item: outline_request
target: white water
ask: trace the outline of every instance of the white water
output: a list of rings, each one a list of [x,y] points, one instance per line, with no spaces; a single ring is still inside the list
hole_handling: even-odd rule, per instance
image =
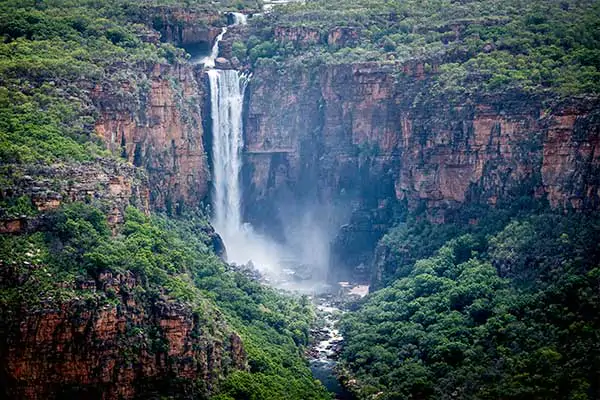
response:
[[[243,134],[242,117],[244,91],[250,77],[235,70],[223,70],[214,69],[207,71],[210,85],[212,126],[213,183],[214,187],[213,198],[213,224],[226,245],[228,262],[245,265],[249,260],[264,273],[277,272],[282,251],[276,244],[253,231],[251,225],[242,223],[241,208],[241,192],[240,175],[242,164]]]
[[[234,70],[208,70],[208,74],[210,85],[213,140],[213,159],[214,169],[213,173],[214,191],[214,225],[223,236],[230,236],[238,231],[241,226],[241,218],[240,203],[241,199],[239,177],[242,165],[241,152],[243,146],[242,129],[242,112],[244,91],[247,84],[247,77]]]
[[[212,47],[210,55],[204,57],[199,60],[199,63],[203,64],[207,68],[215,68],[215,61],[218,56],[219,52],[219,43],[227,31],[227,27],[223,27],[220,34],[216,37],[215,42]]]
[[[237,12],[232,12],[231,14],[233,18],[233,25],[246,25],[247,23],[247,15]]]

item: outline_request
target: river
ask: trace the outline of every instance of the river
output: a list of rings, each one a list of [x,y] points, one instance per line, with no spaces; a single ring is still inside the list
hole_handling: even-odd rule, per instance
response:
[[[318,324],[313,331],[314,342],[308,352],[310,366],[314,377],[320,380],[327,389],[335,395],[335,399],[344,400],[349,400],[354,398],[340,383],[336,374],[337,359],[343,343],[343,337],[338,329],[337,325],[342,316],[347,310],[348,302],[359,299],[367,295],[369,289],[368,285],[352,284],[348,282],[339,282],[322,293],[313,296],[313,301],[316,307]]]

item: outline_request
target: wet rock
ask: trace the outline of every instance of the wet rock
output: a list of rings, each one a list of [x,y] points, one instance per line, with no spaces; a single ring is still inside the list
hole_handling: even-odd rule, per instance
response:
[[[232,57],[230,61],[231,62],[231,66],[233,69],[237,69],[240,68],[241,64],[238,58],[236,57]]]
[[[215,60],[215,67],[219,69],[232,69],[232,67],[231,62],[227,59],[223,57],[217,57]]]

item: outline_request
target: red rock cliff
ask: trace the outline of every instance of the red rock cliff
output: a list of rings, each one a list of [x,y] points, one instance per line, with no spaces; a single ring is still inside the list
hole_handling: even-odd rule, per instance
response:
[[[397,81],[390,66],[374,64],[355,64],[293,70],[256,70],[249,88],[249,103],[246,130],[246,155],[253,173],[249,175],[253,199],[263,198],[280,183],[292,185],[307,169],[304,150],[317,140],[322,147],[312,159],[321,169],[317,182],[322,192],[332,195],[347,187],[348,171],[358,168],[364,160],[370,159],[373,180],[378,180],[383,172],[393,177],[395,199],[406,199],[412,209],[423,203],[432,213],[474,200],[492,204],[511,195],[527,181],[529,193],[546,198],[553,207],[596,208],[600,197],[600,187],[596,173],[600,167],[599,129],[597,100],[589,99],[558,104],[544,110],[540,100],[517,94],[455,104],[438,100],[419,99],[415,88],[424,77],[417,66],[407,69],[412,76]],[[280,162],[275,166],[274,155],[279,155]]]
[[[96,123],[96,132],[103,137],[109,151],[126,158],[136,166],[144,167],[147,172],[149,180],[151,205],[159,209],[173,209],[179,205],[198,206],[207,193],[209,175],[206,154],[204,150],[201,105],[201,86],[197,84],[192,66],[187,64],[171,66],[158,64],[150,67],[134,79],[123,79],[120,88],[98,87],[92,93],[101,116]]]
[[[7,345],[0,348],[3,367],[0,389],[11,398],[33,399],[76,398],[115,399],[148,398],[171,391],[181,398],[194,398],[207,395],[220,378],[231,369],[246,369],[245,353],[239,337],[229,329],[224,321],[217,318],[216,314],[207,320],[186,305],[163,296],[152,298],[145,296],[136,276],[104,273],[95,280],[74,283],[73,288],[78,296],[66,302],[49,298],[27,309],[2,311],[3,323],[0,329]],[[11,266],[1,262],[0,285],[18,285],[19,276],[11,276]]]
[[[405,203],[410,210],[425,209],[430,220],[443,222],[451,211],[466,203],[494,204],[523,196],[546,199],[552,207],[583,209],[595,209],[600,203],[600,124],[598,99],[582,99],[548,105],[548,99],[535,98],[516,93],[507,93],[500,96],[454,102],[428,95],[427,86],[431,79],[421,64],[413,63],[398,67],[365,62],[361,64],[279,69],[257,68],[249,88],[247,120],[245,126],[246,154],[246,214],[257,221],[271,216],[281,198],[292,197],[299,200],[309,192],[326,203],[338,198],[350,198],[351,207],[367,214],[359,219],[371,221],[357,231],[376,231],[370,239],[377,237],[389,222],[389,215],[384,211],[391,201]]]

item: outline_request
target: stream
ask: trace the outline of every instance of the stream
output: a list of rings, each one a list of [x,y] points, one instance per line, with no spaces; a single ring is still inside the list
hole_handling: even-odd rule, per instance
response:
[[[309,296],[316,310],[317,317],[315,325],[311,330],[311,345],[305,352],[314,378],[319,380],[329,392],[333,394],[337,400],[354,400],[353,395],[340,384],[337,374],[337,362],[344,340],[337,326],[342,316],[348,311],[348,307],[351,303],[364,297],[369,293],[369,286],[365,284],[345,282],[343,281],[332,284],[328,284],[310,279],[303,279],[306,275],[306,271],[297,268],[283,269],[276,274],[266,274],[259,271],[251,260],[245,264],[229,263],[231,268],[243,274],[249,278],[260,281],[262,284],[282,290],[286,292]]]
[[[337,359],[343,343],[343,337],[337,327],[338,322],[346,311],[346,304],[350,301],[365,297],[368,293],[369,285],[354,285],[348,282],[339,282],[330,290],[316,295],[312,298],[317,310],[318,327],[313,330],[314,343],[308,351],[308,356],[312,373],[315,378],[321,381],[328,390],[335,395],[335,399],[344,400],[349,400],[354,398],[340,383],[336,374]]]

